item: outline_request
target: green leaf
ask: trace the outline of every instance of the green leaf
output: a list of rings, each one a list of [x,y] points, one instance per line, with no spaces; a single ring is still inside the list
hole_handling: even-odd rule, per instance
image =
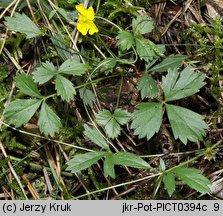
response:
[[[26,9],[24,8],[28,8],[28,4],[27,4],[26,0],[21,0],[17,8],[17,11],[21,11]],[[29,0],[29,3],[31,7],[34,7],[36,4],[36,0]],[[2,0],[4,1],[6,0]]]
[[[130,114],[126,111],[120,109],[116,109],[114,113],[112,114],[111,112],[107,110],[103,110],[96,115],[96,121],[99,125],[104,126],[105,126],[105,131],[108,136],[113,139],[118,137],[119,134],[120,136],[121,128],[119,124],[121,124],[122,125],[127,123],[130,119]]]
[[[72,159],[66,163],[69,166],[65,169],[68,171],[72,171],[70,172],[75,173],[90,167],[94,164],[100,159],[105,156],[106,156],[107,152],[87,152],[89,153],[81,154],[77,155]]]
[[[166,166],[164,161],[161,157],[160,159],[159,168],[162,172],[166,170]]]
[[[165,100],[168,101],[177,100],[194,94],[199,91],[199,89],[205,85],[204,81],[205,77],[206,76],[202,73],[197,72],[199,73],[194,72],[192,67],[188,66],[179,74],[177,70],[178,69],[169,70],[167,76],[163,78],[163,87],[165,96]]]
[[[130,32],[122,30],[121,32],[120,30],[116,38],[118,40],[117,45],[122,51],[127,50],[128,50],[135,44],[133,35]]]
[[[139,138],[143,138],[146,137],[148,141],[155,133],[159,131],[162,121],[163,112],[162,107],[162,103],[157,103],[151,102],[153,103],[142,103],[136,106],[136,107],[138,110],[133,113],[134,118],[132,123],[131,128],[134,129],[134,133],[135,135],[139,135]]]
[[[68,22],[71,22],[72,21],[70,17],[69,16],[68,10],[67,12],[66,10],[62,8],[58,8],[58,11],[63,18]]]
[[[141,78],[139,83],[138,88],[139,89],[141,94],[141,98],[143,99],[147,97],[149,98],[153,98],[156,97],[159,92],[159,87],[158,89],[156,81],[149,75],[150,74],[145,73]]]
[[[86,88],[82,88],[80,89],[79,90],[80,96],[83,101],[83,103],[90,106],[91,108],[93,105],[93,104],[96,100],[94,93],[90,90]]]
[[[114,159],[113,154],[108,154],[110,155],[107,155],[104,161],[103,169],[104,173],[104,174],[106,177],[109,176],[112,178],[115,178],[115,174],[114,163]]]
[[[111,112],[108,110],[103,110],[99,112],[96,116],[96,121],[99,125],[104,126],[109,122],[112,116]]]
[[[105,131],[108,136],[112,139],[113,139],[117,138],[120,134],[121,132],[121,128],[119,124],[117,122],[114,117],[111,117],[109,121],[105,126]]]
[[[118,165],[127,166],[135,168],[147,169],[151,168],[149,164],[141,158],[138,156],[132,153],[126,152],[119,152],[117,153],[111,153],[106,156],[104,163],[104,172],[105,176],[110,176],[113,178],[115,178],[115,174],[114,165]]]
[[[42,101],[43,100],[33,99],[16,99],[15,101],[11,102],[9,106],[6,111],[5,116],[6,120],[11,124],[15,125],[15,127],[19,127],[22,125],[27,123],[35,113],[39,107]]]
[[[108,74],[113,72],[113,70],[115,67],[117,63],[117,59],[113,58],[107,58],[105,59],[101,62],[100,63],[98,66],[99,69],[100,67],[100,72],[105,73],[105,75],[109,75]]]
[[[170,198],[175,190],[175,184],[176,186],[175,178],[172,172],[168,172],[170,173],[164,174],[163,178],[163,182],[166,190],[167,190],[169,196]]]
[[[133,19],[132,24],[133,32],[136,34],[144,34],[148,33],[152,31],[154,27],[154,24],[152,18],[148,16],[142,15],[138,15],[136,19]]]
[[[152,41],[151,44],[148,40],[139,38],[135,38],[136,50],[136,51],[140,58],[141,59],[146,60],[144,61],[148,62],[152,61],[155,57],[157,57],[156,53],[154,51],[152,46],[151,45]]]
[[[206,193],[210,192],[210,187],[209,189],[208,185],[211,184],[210,180],[201,174],[200,170],[192,168],[177,168],[173,170],[174,173],[188,185],[192,188],[196,190],[201,193]]]
[[[131,115],[125,110],[123,110],[119,108],[115,110],[114,113],[114,117],[117,122],[122,125],[127,124],[130,120]]]
[[[52,10],[49,15],[49,19],[51,20],[55,15],[56,14],[60,13],[59,14],[68,22],[71,22],[72,21],[69,16],[67,11],[62,8],[58,8],[53,10]]]
[[[16,12],[13,17],[5,17],[5,20],[7,21],[4,22],[7,27],[12,31],[18,32],[26,34],[28,39],[31,38],[39,36],[43,34],[43,33],[29,17],[24,14],[20,14]]]
[[[57,27],[57,32],[54,32],[54,36],[50,38],[52,39],[51,40],[58,54],[64,61],[71,58],[71,56],[72,56],[68,46],[64,41],[66,41],[65,39],[65,35],[62,35],[59,31]]]
[[[166,58],[159,64],[150,69],[150,71],[157,72],[163,72],[167,71],[171,69],[173,70],[175,68],[179,68],[182,64],[182,63],[186,58],[186,56],[179,54],[175,55],[171,55]]]
[[[87,68],[85,67],[87,66],[79,62],[74,60],[69,59],[65,61],[59,68],[58,72],[60,73],[74,75],[81,75],[85,73]]]
[[[42,96],[39,91],[36,84],[33,80],[32,77],[26,74],[22,73],[23,74],[17,74],[15,78],[16,84],[16,85],[20,90],[23,93],[27,95],[39,98],[42,98]]]
[[[88,126],[89,125],[84,124],[84,130],[85,128],[84,135],[87,137],[93,142],[100,147],[108,151],[109,151],[109,146],[104,138],[100,132],[96,129]]]
[[[37,67],[35,71],[33,73],[33,78],[36,83],[43,84],[47,82],[53,78],[56,74],[56,70],[53,64],[52,63],[47,61],[48,62],[42,63],[42,65],[38,67]]]
[[[74,87],[72,82],[62,76],[58,74],[56,78],[56,83],[55,87],[57,91],[57,95],[61,96],[62,100],[66,100],[68,102],[73,99],[76,94],[76,91]]]
[[[55,10],[55,9],[51,11],[49,15],[49,20],[51,20],[54,16],[56,14],[57,10]]]
[[[6,8],[8,6],[12,3],[12,0],[0,0],[0,4],[2,8]]]
[[[113,155],[114,164],[119,165],[128,166],[132,167],[137,168],[147,169],[151,167],[150,166],[148,163],[138,156],[132,153],[126,152],[119,152]]]
[[[194,142],[199,141],[197,140],[202,140],[202,136],[206,135],[205,134],[205,129],[209,128],[208,127],[208,126],[204,121],[202,116],[192,111],[185,108],[174,105],[166,104],[166,107],[168,116],[174,136],[175,139],[179,138],[184,144],[187,144],[187,140]]]
[[[55,133],[59,132],[59,131],[62,126],[60,120],[60,119],[52,110],[45,102],[43,102],[41,108],[40,114],[38,122],[38,126],[39,126],[41,132],[46,136],[51,135],[49,136],[54,137]]]

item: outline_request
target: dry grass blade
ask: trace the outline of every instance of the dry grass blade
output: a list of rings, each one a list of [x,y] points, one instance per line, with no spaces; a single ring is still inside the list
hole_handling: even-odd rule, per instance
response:
[[[23,173],[22,178],[25,182],[27,186],[27,187],[35,200],[39,200],[40,198],[38,194],[29,181],[25,173],[24,175]]]
[[[30,11],[32,17],[34,21],[37,25],[38,27],[38,23],[34,13],[31,5],[29,1],[30,0],[26,0],[28,7]]]
[[[3,186],[2,185],[2,189],[4,193],[1,193],[0,196],[0,201],[3,197],[5,200],[9,200],[8,199],[13,197],[11,192],[11,195],[10,192]]]
[[[54,159],[48,146],[44,146],[45,151],[47,156],[48,162],[52,170],[53,168],[54,169],[56,173],[57,177],[56,179],[55,177],[55,181],[57,181],[58,185],[62,185],[63,190],[66,192],[67,192],[66,186],[64,182],[62,177],[61,176],[61,172],[59,168],[57,166]],[[54,173],[53,169],[52,171]]]
[[[10,161],[8,161],[8,164],[9,168],[17,182],[26,200],[27,199],[28,201],[28,196],[27,198],[26,193],[20,180],[12,165]],[[0,147],[2,151],[5,158],[9,158],[8,157],[5,150],[3,145],[1,141],[0,142]]]
[[[46,168],[43,168],[43,171],[46,183],[49,193],[50,195],[52,193],[53,189],[53,187],[51,183],[50,178],[49,176]]]

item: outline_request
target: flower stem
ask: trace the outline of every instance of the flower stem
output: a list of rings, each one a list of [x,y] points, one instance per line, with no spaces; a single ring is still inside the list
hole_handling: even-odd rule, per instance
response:
[[[116,109],[119,107],[121,93],[123,85],[123,75],[121,74],[120,86],[119,87],[117,98]]]

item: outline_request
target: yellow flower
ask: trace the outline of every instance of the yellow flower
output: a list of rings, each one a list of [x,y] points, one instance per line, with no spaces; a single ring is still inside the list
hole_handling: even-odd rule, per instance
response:
[[[98,32],[98,28],[97,27],[94,23],[94,11],[92,7],[89,7],[87,10],[83,4],[76,5],[76,7],[77,10],[80,14],[78,19],[77,28],[78,31],[81,32],[82,35],[86,35],[89,32],[90,35],[94,35],[93,34]]]

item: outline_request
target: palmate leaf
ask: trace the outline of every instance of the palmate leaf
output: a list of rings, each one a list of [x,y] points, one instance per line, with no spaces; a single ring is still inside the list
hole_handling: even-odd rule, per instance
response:
[[[112,116],[111,112],[108,110],[103,110],[99,112],[96,116],[96,121],[99,125],[104,126],[109,122]]]
[[[29,17],[24,14],[20,14],[16,12],[13,17],[5,17],[5,20],[7,21],[4,22],[7,27],[12,31],[18,32],[26,34],[28,39],[31,38],[39,36],[43,34],[43,33],[37,26]]]
[[[92,127],[87,126],[89,125],[84,124],[84,135],[86,136],[93,142],[100,147],[108,151],[109,151],[109,146],[106,141],[103,137],[101,133],[96,129]]]
[[[99,125],[104,126],[109,122],[112,116],[111,112],[108,110],[103,110],[99,112],[96,116],[96,121]]]
[[[186,168],[180,167],[173,170],[173,171],[176,175],[177,176],[182,180],[188,185],[192,188],[200,192],[201,193],[206,193],[210,192],[210,189],[208,185],[212,184],[211,183],[210,180],[201,174],[200,170],[192,168]]]
[[[159,131],[162,122],[163,112],[162,107],[162,103],[157,103],[151,102],[153,103],[142,103],[136,106],[137,110],[133,113],[133,121],[131,127],[133,130],[134,128],[134,133],[135,135],[139,135],[139,138],[143,138],[146,137],[148,141],[155,133]]]
[[[140,58],[141,59],[145,60],[147,62],[151,62],[154,58],[158,57],[157,56],[153,49],[152,48],[151,43],[149,43],[149,41],[145,39],[139,38],[135,38],[136,51]]]
[[[37,99],[16,99],[15,101],[11,102],[11,103],[7,109],[5,115],[6,120],[11,124],[15,125],[15,127],[19,127],[22,125],[27,123],[32,117],[35,113],[39,107],[42,101],[43,100]]]
[[[121,132],[121,128],[119,124],[121,124],[122,125],[127,123],[130,119],[130,115],[127,111],[119,109],[116,109],[113,114],[109,111],[107,110],[103,110],[96,115],[96,122],[100,125],[105,127],[105,131],[108,136],[112,139],[116,138]]]
[[[32,77],[26,74],[22,73],[23,74],[17,74],[15,78],[16,84],[16,85],[20,90],[23,93],[27,95],[39,98],[42,98],[42,96],[39,91],[36,84],[33,80]]]
[[[155,44],[151,41],[150,40],[138,37],[134,37],[135,39],[136,51],[140,58],[141,59],[145,60],[147,63],[152,64],[155,62],[151,62],[156,60],[160,57],[158,56],[163,56],[163,54],[165,50],[165,46],[161,45],[157,45]]]
[[[81,75],[85,73],[87,69],[86,65],[83,64],[79,62],[74,60],[69,59],[67,60],[59,67],[58,72],[64,74],[77,75]]]
[[[113,178],[115,178],[115,174],[114,165],[118,165],[127,166],[135,168],[143,169],[147,169],[151,168],[149,164],[141,158],[138,156],[132,153],[126,152],[120,152],[116,153],[111,153],[106,156],[104,163],[104,171],[106,176],[110,176]]]
[[[36,68],[36,69],[33,73],[33,78],[35,81],[36,82],[40,84],[43,84],[47,82],[52,79],[52,78],[58,74],[61,74],[80,75],[84,73],[85,73],[86,69],[87,69],[85,65],[78,62],[77,61],[68,59],[60,66],[58,70],[57,70],[53,64],[54,63],[48,62],[42,63],[42,65]]]
[[[76,94],[76,91],[73,85],[73,83],[66,78],[58,74],[56,78],[56,83],[55,87],[57,91],[57,95],[61,96],[62,100],[64,100],[68,102],[73,99]]]
[[[117,122],[114,117],[111,116],[110,120],[109,121],[105,126],[105,131],[108,136],[112,139],[114,139],[118,137],[121,133],[121,128],[119,124]]]
[[[83,102],[85,105],[89,105],[91,108],[93,105],[93,104],[96,100],[94,93],[93,94],[92,90],[90,90],[84,87],[84,88],[79,89],[80,96],[83,101]]]
[[[48,62],[42,63],[42,65],[38,67],[37,67],[35,71],[33,73],[33,78],[36,83],[43,84],[47,82],[53,78],[56,74],[56,69],[52,63],[47,61]]]
[[[107,58],[100,62],[100,64],[98,65],[100,72],[106,73],[105,74],[105,75],[109,75],[108,74],[113,72],[113,70],[115,67],[117,63],[117,59],[115,58]]]
[[[170,198],[175,190],[176,183],[175,181],[175,177],[173,173],[172,172],[168,172],[170,173],[164,174],[163,178],[163,182],[166,190],[167,190],[169,196]]]
[[[154,24],[152,18],[148,16],[144,15],[140,15],[135,18],[137,19],[133,19],[132,24],[132,26],[134,34],[138,34],[140,35],[148,33],[152,31],[154,27]]]
[[[41,132],[46,136],[51,135],[49,136],[54,137],[55,133],[59,132],[59,131],[62,126],[60,120],[60,119],[53,111],[45,102],[43,102],[41,107],[40,114],[38,122],[38,126],[39,126]]]
[[[104,157],[105,157],[104,164],[104,168],[103,166],[105,176],[110,176],[115,179],[115,174],[114,165],[120,165],[134,167],[134,168],[149,169],[150,165],[141,158],[138,156],[134,154],[126,152],[113,153],[104,151],[100,152],[94,151],[95,152],[90,152],[83,154],[76,155],[76,156],[72,159],[66,163],[68,166],[65,170],[70,171],[73,173],[78,172],[80,171],[88,168],[94,164],[100,159]]]
[[[174,105],[166,104],[167,113],[175,139],[179,138],[184,144],[187,144],[187,140],[194,142],[199,141],[197,140],[202,140],[202,138],[205,134],[205,129],[209,128],[208,127],[208,126],[204,121],[202,116],[192,111],[185,108]]]
[[[95,152],[90,152],[83,154],[81,154],[74,156],[75,157],[66,163],[69,166],[65,169],[68,171],[72,171],[70,172],[75,173],[83,170],[88,168],[94,164],[100,159],[108,154],[107,152],[99,152],[93,151]]]
[[[118,39],[117,45],[122,51],[127,50],[128,50],[135,44],[133,35],[130,32],[122,30],[123,31],[119,31],[118,36],[117,34],[116,39]]]
[[[171,69],[178,68],[182,65],[182,63],[186,58],[186,56],[179,54],[175,55],[171,55],[166,58],[159,64],[150,69],[150,71],[157,72],[163,72],[167,71]]]
[[[176,68],[172,70],[172,69],[168,71],[167,77],[163,77],[163,84],[162,84],[164,91],[165,96],[165,100],[168,101],[177,100],[194,94],[199,91],[199,89],[205,85],[204,81],[205,77],[206,76],[202,73],[196,73],[191,66],[188,66],[179,74]]]
[[[159,89],[156,82],[149,74],[145,73],[141,78],[139,83],[138,88],[140,90],[141,96],[142,99],[147,98],[145,97],[152,98],[156,97],[159,92]]]
[[[115,172],[114,165],[128,166],[131,167],[141,169],[149,169],[150,167],[150,165],[148,163],[138,156],[132,153],[126,152],[120,152],[116,153],[110,153],[110,154],[106,156],[104,163],[104,172],[106,176],[110,176],[113,178],[115,178]]]
[[[117,122],[122,125],[127,124],[129,121],[131,116],[130,113],[129,113],[125,110],[123,110],[119,108],[115,109],[114,113],[114,117]]]

